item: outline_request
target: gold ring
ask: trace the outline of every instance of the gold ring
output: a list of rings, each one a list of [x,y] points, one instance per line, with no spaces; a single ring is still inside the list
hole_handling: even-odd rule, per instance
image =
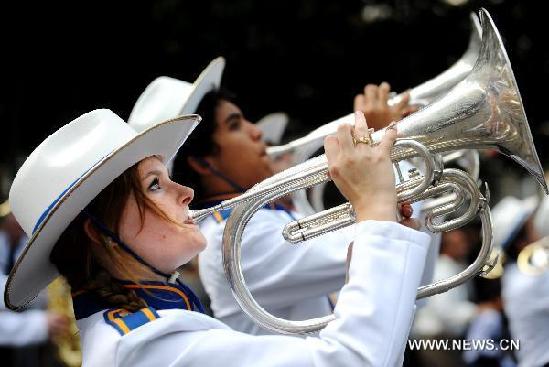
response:
[[[360,137],[355,137],[354,132],[352,132],[352,137],[354,146],[358,145],[356,144],[361,144],[372,145],[372,141],[371,134],[375,131],[373,130],[375,129],[372,128],[368,129],[367,135]]]

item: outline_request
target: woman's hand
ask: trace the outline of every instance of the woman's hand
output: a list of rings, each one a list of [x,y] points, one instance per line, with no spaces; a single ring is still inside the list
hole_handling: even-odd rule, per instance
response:
[[[387,129],[385,135],[380,143],[374,146],[361,143],[354,145],[352,134],[357,138],[368,136],[368,126],[362,112],[355,112],[355,124],[354,128],[348,125],[341,125],[336,135],[328,136],[325,140],[325,149],[329,167],[329,172],[331,177],[340,191],[352,204],[358,221],[370,220],[395,221],[397,204],[396,197],[395,183],[390,153],[396,138],[396,128]]]

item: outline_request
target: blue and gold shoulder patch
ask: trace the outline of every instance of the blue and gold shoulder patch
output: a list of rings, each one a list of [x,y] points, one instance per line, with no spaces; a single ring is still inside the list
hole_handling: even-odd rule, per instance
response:
[[[160,317],[154,308],[148,307],[132,313],[124,309],[111,309],[104,312],[103,315],[106,322],[108,324],[115,328],[122,336],[137,328]]]
[[[220,223],[227,219],[231,214],[232,210],[233,209],[226,209],[222,210],[217,210],[213,211],[212,215],[217,222]]]

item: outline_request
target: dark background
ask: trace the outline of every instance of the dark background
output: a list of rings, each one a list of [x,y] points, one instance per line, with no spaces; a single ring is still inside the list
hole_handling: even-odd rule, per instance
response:
[[[545,92],[549,75],[547,17],[541,3],[511,0],[467,1],[462,5],[449,5],[446,0],[342,1],[283,0],[275,1],[228,0],[198,1],[157,0],[153,1],[74,1],[70,4],[51,2],[36,4],[24,2],[2,7],[1,23],[2,73],[0,92],[0,116],[3,147],[0,162],[5,175],[13,175],[18,164],[49,134],[81,114],[96,108],[110,108],[126,120],[135,101],[147,84],[159,75],[167,75],[192,82],[215,56],[225,56],[227,63],[223,79],[224,86],[236,93],[247,117],[255,120],[270,112],[284,111],[290,115],[289,136],[300,134],[352,111],[352,98],[367,83],[388,80],[398,92],[436,76],[459,58],[466,49],[470,31],[469,12],[483,6],[489,10],[504,39],[523,98],[541,160],[548,162],[547,136],[542,134],[542,122],[547,120]]]

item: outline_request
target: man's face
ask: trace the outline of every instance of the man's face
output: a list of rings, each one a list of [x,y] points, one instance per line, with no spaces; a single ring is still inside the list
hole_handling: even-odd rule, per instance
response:
[[[216,109],[215,117],[217,126],[213,139],[219,149],[213,156],[209,157],[211,162],[219,171],[242,187],[246,189],[263,180],[273,174],[270,164],[270,160],[266,153],[266,146],[262,139],[262,133],[258,127],[245,119],[239,107],[230,102],[222,101]]]

